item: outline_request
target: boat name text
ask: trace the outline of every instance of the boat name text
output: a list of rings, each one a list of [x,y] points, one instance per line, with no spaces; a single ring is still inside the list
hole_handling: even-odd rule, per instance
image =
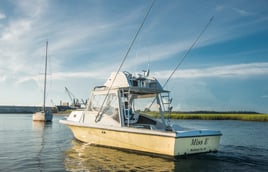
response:
[[[208,143],[209,138],[202,139],[194,138],[193,137],[191,144],[192,145],[207,145]]]

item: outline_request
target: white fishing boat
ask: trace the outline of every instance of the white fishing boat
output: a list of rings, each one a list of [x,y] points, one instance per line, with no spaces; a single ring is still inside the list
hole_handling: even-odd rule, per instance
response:
[[[32,120],[35,121],[49,122],[52,121],[53,115],[51,111],[51,109],[46,108],[46,88],[47,72],[47,58],[48,44],[48,40],[46,43],[46,48],[45,65],[44,82],[44,86],[43,99],[43,103],[42,110],[38,112],[35,112],[32,117]]]
[[[98,86],[93,89],[90,96],[86,109],[82,111],[72,111],[68,118],[59,121],[61,123],[67,125],[72,131],[76,139],[91,144],[118,148],[171,156],[176,156],[217,151],[220,142],[221,132],[212,130],[202,129],[195,130],[191,129],[185,129],[177,125],[171,125],[165,114],[169,114],[172,108],[171,105],[170,91],[164,90],[156,78],[149,76],[149,73],[134,75],[127,72],[116,72],[111,75],[103,86]],[[151,118],[150,113],[154,113],[157,109],[161,115],[160,119]]]

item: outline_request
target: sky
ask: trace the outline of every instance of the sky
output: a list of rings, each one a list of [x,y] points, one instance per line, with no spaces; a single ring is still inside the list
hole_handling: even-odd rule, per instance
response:
[[[162,85],[180,62],[209,21],[213,15],[213,19],[207,29],[186,57],[164,89],[170,90],[173,98],[173,110],[188,111],[204,110],[219,111],[254,111],[268,114],[268,0],[252,0],[201,0],[197,1],[191,0],[156,0],[121,70],[133,73],[139,73],[149,68],[151,76],[156,77]],[[92,88],[97,85],[103,85],[111,72],[117,71],[142,21],[152,2],[151,0],[60,0],[1,0],[0,6],[0,105],[41,105],[43,98],[43,79],[45,59],[45,45],[48,40],[48,62],[47,105],[59,105],[60,101],[71,102],[64,88],[67,87],[78,99],[87,99]]]

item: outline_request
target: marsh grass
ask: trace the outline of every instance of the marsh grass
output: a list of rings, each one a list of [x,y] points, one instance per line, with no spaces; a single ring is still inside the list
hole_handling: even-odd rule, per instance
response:
[[[175,113],[171,113],[171,115],[167,115],[166,117],[168,118],[175,119],[189,119],[208,120],[238,120],[249,121],[253,121],[268,122],[268,114],[239,114],[241,113],[235,114],[223,114],[219,113],[211,114],[206,114],[200,113],[202,114],[194,113],[189,113],[191,114],[183,113],[179,113],[173,112]],[[151,112],[149,114],[154,117],[160,117],[160,115],[159,113]]]

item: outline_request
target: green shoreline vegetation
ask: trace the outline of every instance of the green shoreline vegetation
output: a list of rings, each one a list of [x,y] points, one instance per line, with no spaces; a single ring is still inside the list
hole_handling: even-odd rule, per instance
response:
[[[175,119],[186,119],[205,120],[234,120],[251,121],[268,122],[268,114],[262,114],[253,112],[247,113],[248,112],[243,113],[235,112],[231,113],[227,112],[222,113],[218,112],[213,113],[195,113],[193,112],[189,113],[173,112],[169,115],[170,114],[166,114],[166,118]],[[148,112],[146,113],[154,117],[159,118],[160,116],[160,114],[155,112]]]
[[[263,114],[255,112],[216,112],[202,111],[199,111],[195,112],[173,112],[169,115],[170,114],[166,113],[166,118],[175,119],[184,119],[203,120],[236,120],[247,121],[251,121],[268,122],[268,114]],[[152,112],[144,112],[147,114],[151,116],[156,118],[160,118],[160,113],[150,111]],[[68,115],[70,114],[72,110],[65,110],[67,111],[62,111],[55,114],[62,115]]]

